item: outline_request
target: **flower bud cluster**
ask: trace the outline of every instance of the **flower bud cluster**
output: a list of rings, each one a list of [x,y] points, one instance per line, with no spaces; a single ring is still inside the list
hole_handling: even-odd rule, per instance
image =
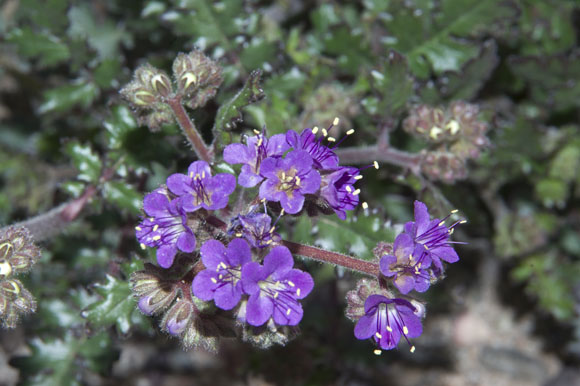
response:
[[[484,122],[478,120],[479,106],[460,101],[455,101],[445,110],[424,105],[420,105],[410,111],[410,115],[405,120],[403,124],[405,131],[432,144],[433,148],[422,151],[422,171],[429,177],[451,183],[467,176],[466,163],[468,159],[475,159],[479,158],[481,151],[490,145],[486,134],[489,126]]]
[[[215,62],[210,59],[201,52],[196,50],[187,54],[181,53],[176,58],[173,63],[173,72],[175,81],[177,85],[177,92],[188,106],[193,109],[204,106],[207,102],[215,96],[219,87],[223,81],[222,68]]]
[[[29,271],[34,264],[40,259],[40,250],[34,244],[28,230],[22,227],[9,227],[0,231],[0,320],[4,328],[14,328],[17,324],[21,316],[36,311],[36,301],[32,295],[15,276]]]
[[[221,67],[215,62],[208,58],[201,51],[193,51],[188,54],[180,53],[174,61],[173,66],[173,75],[176,88],[167,73],[148,64],[144,64],[135,70],[133,80],[124,87],[120,92],[123,98],[127,100],[137,113],[140,124],[146,125],[153,131],[159,130],[162,125],[173,122],[173,116],[168,101],[172,99],[179,99],[183,103],[192,108],[202,107],[209,100],[214,97],[223,80]]]
[[[132,292],[138,299],[138,308],[145,314],[151,316],[160,315],[160,328],[171,335],[179,338],[186,349],[201,348],[213,352],[217,350],[218,335],[214,320],[205,318],[201,310],[199,302],[190,295],[191,276],[181,268],[186,265],[185,259],[181,259],[178,266],[168,269],[159,268],[151,264],[146,264],[144,270],[133,272],[130,279]]]

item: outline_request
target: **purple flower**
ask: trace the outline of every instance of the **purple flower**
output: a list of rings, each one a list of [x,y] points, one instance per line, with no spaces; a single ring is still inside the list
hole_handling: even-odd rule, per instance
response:
[[[292,269],[294,261],[290,252],[285,246],[275,246],[265,257],[262,266],[256,262],[251,262],[245,265],[242,270],[242,284],[244,292],[250,296],[247,302],[245,319],[248,323],[254,326],[261,326],[271,318],[279,325],[297,325],[303,317],[302,305],[297,301],[308,295],[313,287],[313,279],[309,274],[297,269]]]
[[[246,215],[238,215],[232,222],[233,225],[230,234],[234,234],[239,237],[244,237],[250,244],[253,248],[264,248],[269,246],[274,242],[279,242],[281,238],[279,234],[274,232],[275,228],[272,224],[270,216],[265,213],[253,213]]]
[[[227,248],[220,242],[212,239],[204,243],[200,249],[201,259],[206,269],[198,273],[195,277],[192,284],[192,289],[195,296],[202,300],[207,301],[214,300],[217,307],[225,310],[229,310],[235,307],[241,299],[242,291],[240,279],[242,266],[251,261],[251,252],[249,244],[244,239],[235,239],[230,242]]]
[[[266,199],[270,201],[279,201],[283,209],[290,214],[298,213],[302,208],[305,200],[304,194],[313,194],[319,189],[321,181],[320,175],[316,170],[312,169],[313,161],[309,154],[302,150],[296,150],[288,153],[284,159],[280,158],[268,158],[263,161],[261,167],[261,173],[266,179],[260,187],[259,194],[260,198]]]
[[[415,307],[407,300],[398,298],[390,299],[381,295],[374,294],[369,296],[366,300],[364,306],[365,315],[360,318],[355,327],[354,334],[357,339],[364,340],[372,337],[373,339],[381,349],[390,350],[397,346],[402,336],[408,341],[408,338],[414,338],[420,336],[422,332],[422,328],[420,316],[421,311]],[[414,351],[414,346],[412,346],[410,351]]]
[[[167,186],[171,192],[180,197],[184,209],[188,212],[192,212],[197,210],[202,207],[208,210],[215,210],[224,208],[228,204],[229,195],[234,191],[236,184],[236,180],[235,176],[226,173],[218,174],[212,177],[210,168],[207,162],[203,161],[196,161],[191,164],[188,169],[188,175],[180,174],[173,174],[167,178]]]
[[[259,135],[247,138],[246,145],[236,143],[228,145],[224,150],[224,160],[231,164],[243,164],[238,180],[239,184],[244,187],[254,187],[264,179],[260,174],[261,166],[262,161],[269,157],[281,157],[289,148],[284,134],[278,134],[268,138],[264,134]]]
[[[179,200],[174,200],[170,201],[167,195],[160,193],[160,191],[155,191],[145,196],[144,201],[144,211],[149,217],[142,221],[140,225],[136,227],[136,236],[143,249],[146,246],[158,248],[157,253],[157,260],[160,266],[164,268],[169,268],[173,263],[176,254],[178,250],[189,253],[194,251],[196,244],[196,239],[194,234],[187,224],[187,217],[185,212],[180,205]]]
[[[436,272],[442,272],[443,268],[441,260],[451,263],[458,261],[459,257],[455,251],[450,245],[449,237],[455,225],[464,221],[457,222],[450,226],[449,228],[445,226],[445,219],[441,220],[437,219],[430,220],[429,212],[426,205],[419,201],[415,201],[414,206],[414,211],[415,221],[406,223],[404,228],[406,233],[410,235],[415,243],[420,245],[424,248],[425,252],[432,261],[435,267]]]
[[[357,180],[355,177],[359,175],[359,169],[352,167],[339,167],[338,169],[322,176],[321,187],[321,195],[333,209],[341,220],[346,220],[346,211],[354,209],[358,205],[359,199],[358,195],[361,191],[354,188],[354,184]]]
[[[297,150],[303,150],[309,153],[313,161],[314,167],[317,169],[333,169],[338,167],[339,159],[337,155],[329,148],[321,143],[324,137],[317,138],[310,128],[308,128],[303,130],[299,136],[295,131],[291,130],[286,133],[286,140],[291,147]]]
[[[393,283],[401,293],[406,294],[413,290],[420,292],[424,292],[430,287],[430,275],[428,269],[431,263],[431,259],[422,246],[416,245],[408,234],[402,233],[396,237],[393,248],[393,255],[384,255],[380,261],[380,269],[382,274],[387,277],[393,278]]]

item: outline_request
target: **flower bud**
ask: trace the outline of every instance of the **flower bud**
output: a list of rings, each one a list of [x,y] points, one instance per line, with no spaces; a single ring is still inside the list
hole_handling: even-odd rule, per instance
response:
[[[376,294],[385,296],[388,298],[395,298],[394,293],[383,288],[382,289],[376,280],[367,278],[363,278],[358,281],[355,289],[347,292],[346,297],[347,306],[345,312],[346,317],[355,322],[365,315],[364,305],[367,298],[371,295]]]
[[[24,287],[20,281],[14,279],[10,280],[2,280],[0,283],[0,320],[4,328],[15,328],[21,316],[27,314],[34,312],[36,309],[36,302],[30,292]]]
[[[193,109],[201,107],[214,97],[219,87],[223,81],[222,68],[200,51],[196,50],[187,54],[181,53],[175,59],[173,65],[173,74],[178,86],[177,93],[182,96],[183,100],[189,107]]]
[[[152,268],[148,267],[144,270],[132,273],[130,278],[131,288],[135,296],[140,298],[138,304],[139,309],[146,315],[152,315],[160,312],[169,307],[176,297],[178,291],[177,287],[173,282],[164,280],[155,274]]]
[[[265,325],[257,327],[252,326],[248,324],[244,325],[242,336],[242,340],[249,343],[261,349],[267,349],[275,345],[285,346],[288,342],[296,337],[299,332],[299,328],[296,326],[277,326],[271,318]]]
[[[154,75],[151,79],[151,86],[157,93],[163,97],[169,96],[172,91],[171,81],[168,76],[164,73],[161,72]]]
[[[171,113],[171,109],[165,104],[165,99],[171,95],[173,91],[171,81],[168,75],[164,72],[148,64],[146,64],[137,68],[134,73],[133,80],[122,88],[120,92],[122,96],[136,111],[139,124],[146,125],[153,131],[158,131],[161,125],[173,122],[173,117]]]
[[[40,259],[40,249],[34,245],[28,230],[22,227],[9,227],[0,233],[0,278],[4,278],[21,273],[29,271],[32,266]]]
[[[186,329],[188,325],[192,320],[194,316],[194,309],[192,304],[188,301],[184,299],[178,299],[176,303],[166,313],[161,323],[161,327],[174,336],[180,336]]]
[[[373,252],[374,256],[378,259],[382,258],[384,255],[388,255],[392,254],[393,250],[393,243],[380,242],[374,247]]]
[[[421,161],[421,169],[424,174],[430,178],[436,180],[441,180],[447,183],[452,183],[458,180],[465,179],[467,176],[467,171],[465,163],[462,158],[451,152],[445,151],[423,151]]]

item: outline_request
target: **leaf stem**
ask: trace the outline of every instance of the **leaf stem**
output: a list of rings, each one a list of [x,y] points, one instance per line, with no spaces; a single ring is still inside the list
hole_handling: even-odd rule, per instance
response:
[[[174,96],[176,97],[166,99],[166,102],[170,107],[184,134],[187,138],[192,146],[194,151],[199,159],[203,160],[209,163],[212,163],[214,159],[213,151],[206,145],[194,124],[187,114],[181,102],[181,96]]]
[[[352,257],[338,253],[325,250],[318,248],[297,243],[286,240],[282,240],[282,244],[289,248],[292,253],[308,258],[322,262],[337,265],[375,277],[379,277],[379,266],[378,264],[367,261],[356,259]]]

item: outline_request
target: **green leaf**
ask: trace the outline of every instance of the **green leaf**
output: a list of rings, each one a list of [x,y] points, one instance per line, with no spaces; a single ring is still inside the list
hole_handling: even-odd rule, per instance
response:
[[[89,145],[82,145],[77,142],[69,142],[65,148],[66,153],[70,156],[75,166],[80,172],[77,178],[82,181],[96,183],[100,177],[102,165],[99,157]]]
[[[81,5],[71,7],[68,13],[70,25],[68,32],[71,37],[81,40],[86,40],[91,47],[95,50],[101,59],[114,58],[118,58],[119,52],[120,44],[131,45],[130,35],[126,33],[122,24],[115,24],[109,19],[104,19],[98,22],[94,20],[94,13],[87,3]]]
[[[387,60],[383,63],[379,69],[371,71],[371,84],[373,89],[377,95],[379,100],[378,104],[374,107],[372,101],[366,101],[367,109],[376,110],[381,114],[386,116],[398,114],[405,106],[408,100],[413,94],[413,79],[409,74],[407,62],[404,56],[395,51],[391,50],[387,56]]]
[[[468,61],[463,67],[460,72],[445,72],[438,80],[438,88],[442,97],[449,101],[454,100],[470,100],[474,98],[482,87],[498,64],[499,60],[497,53],[497,46],[494,40],[487,40],[484,44],[481,52],[479,56]]]
[[[7,37],[7,41],[16,45],[20,54],[28,58],[37,59],[40,66],[50,67],[66,61],[70,58],[70,52],[67,46],[57,37],[49,33],[38,33],[29,28],[14,29]]]
[[[120,333],[124,334],[128,333],[132,325],[136,323],[141,323],[142,317],[136,306],[136,301],[133,296],[130,288],[128,280],[122,280],[107,274],[105,283],[95,285],[95,291],[103,298],[89,306],[82,312],[82,316],[87,319],[91,326],[98,329],[103,329],[115,325]],[[136,271],[143,268],[143,262],[139,260],[134,261],[122,267],[125,273]]]
[[[217,113],[213,130],[215,141],[214,145],[217,153],[222,147],[229,142],[227,131],[230,131],[236,127],[238,123],[242,121],[243,116],[241,111],[244,107],[257,102],[264,98],[264,93],[260,84],[261,70],[256,70],[251,73],[244,86],[239,92],[228,101],[221,106]]]
[[[556,250],[551,250],[544,254],[538,254],[532,255],[524,259],[512,272],[512,278],[517,281],[522,282],[526,281],[526,290],[529,294],[538,299],[540,306],[549,312],[558,319],[566,321],[572,321],[575,317],[574,307],[575,303],[574,298],[570,294],[577,283],[577,278],[580,273],[580,264],[562,261]]]
[[[580,52],[574,52],[568,56],[564,55],[549,57],[542,56],[534,57],[521,57],[513,58],[508,62],[514,74],[524,79],[530,88],[530,96],[533,101],[559,112],[580,107],[580,82],[572,81],[576,79],[580,79],[580,66],[577,65],[580,58]]]
[[[412,72],[418,77],[425,79],[430,76],[431,69],[437,76],[446,71],[459,71],[470,60],[480,54],[480,47],[469,40],[486,31],[492,30],[495,23],[516,17],[518,10],[510,0],[467,0],[463,1],[445,0],[441,3],[440,12],[434,12],[430,9],[411,9],[406,7],[401,3],[395,3],[395,10],[393,17],[385,20],[385,27],[393,34],[393,39],[385,39],[385,44],[407,55]]]
[[[240,54],[240,60],[246,69],[251,70],[258,68],[264,68],[264,64],[272,60],[275,56],[277,52],[277,46],[276,42],[268,41],[261,37],[254,37]]]
[[[130,185],[122,181],[108,181],[103,186],[103,196],[108,201],[115,204],[119,208],[127,210],[136,215],[137,215],[141,212],[142,194],[138,192]]]
[[[63,339],[55,338],[46,339],[34,338],[29,344],[31,351],[31,355],[26,357],[18,357],[10,362],[20,369],[23,380],[22,385],[60,386],[81,385],[79,380],[83,378],[82,374],[88,369],[99,372],[103,372],[111,367],[112,363],[118,356],[112,349],[112,342],[107,333],[98,334],[90,338],[83,337],[79,338],[74,335],[73,331],[67,330]]]
[[[85,108],[89,107],[99,95],[99,89],[93,82],[80,79],[70,84],[60,86],[44,92],[43,97],[44,101],[38,110],[40,114],[43,114],[53,112],[61,112],[69,110],[75,106],[79,105]]]
[[[196,43],[201,49],[218,44],[227,51],[234,49],[234,45],[230,42],[230,38],[243,33],[243,18],[245,15],[243,7],[243,3],[236,0],[227,0],[219,2],[213,2],[205,0],[185,0],[180,2],[180,7],[187,11],[183,13],[178,13],[172,10],[161,16],[172,25],[175,33],[179,35],[192,36],[197,39]]]
[[[105,122],[104,125],[107,132],[108,145],[110,149],[120,149],[122,146],[128,134],[137,128],[137,123],[135,120],[128,107],[120,105],[113,108],[112,117]]]
[[[293,241],[308,244],[313,244],[326,249],[342,253],[353,255],[359,259],[370,260],[374,259],[372,251],[378,242],[393,242],[395,237],[393,229],[387,228],[384,221],[380,217],[373,215],[366,215],[354,216],[349,214],[345,221],[339,219],[335,216],[327,216],[318,218],[317,221],[312,221],[310,217],[303,216],[297,221],[293,237]]]
[[[101,88],[116,88],[119,86],[118,82],[118,78],[121,73],[121,62],[119,58],[112,59],[106,59],[101,62],[95,69],[93,75],[96,84]]]

